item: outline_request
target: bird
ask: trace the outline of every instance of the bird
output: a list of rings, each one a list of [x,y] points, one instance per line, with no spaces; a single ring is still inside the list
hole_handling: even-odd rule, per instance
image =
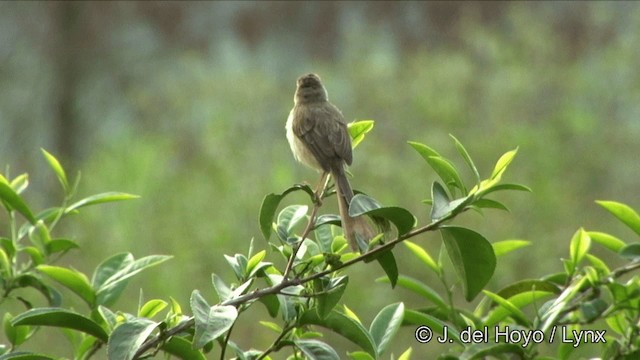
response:
[[[327,176],[330,174],[335,183],[342,228],[345,236],[353,251],[363,251],[376,233],[366,217],[362,216],[350,217],[349,212],[349,206],[354,196],[354,193],[347,177],[345,167],[352,164],[353,158],[351,140],[348,129],[341,111],[329,101],[327,91],[317,74],[310,73],[298,77],[294,97],[294,105],[289,114],[286,124],[286,135],[294,157],[298,161],[322,174],[316,195],[319,200],[319,194],[325,184]]]

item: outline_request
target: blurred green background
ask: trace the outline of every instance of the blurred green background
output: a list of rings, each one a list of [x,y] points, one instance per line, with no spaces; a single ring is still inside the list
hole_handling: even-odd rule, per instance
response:
[[[118,306],[122,311],[135,312],[140,287],[146,298],[174,296],[186,309],[190,292],[197,288],[214,303],[210,273],[233,279],[222,255],[246,251],[253,237],[258,248],[267,248],[256,221],[263,196],[304,180],[315,185],[318,175],[293,161],[283,132],[298,75],[313,71],[322,76],[332,102],[341,108],[347,120],[374,119],[377,126],[354,153],[353,184],[385,204],[407,207],[425,222],[428,208],[421,204],[436,176],[405,141],[421,141],[462,164],[448,133],[460,138],[487,177],[499,155],[519,145],[519,153],[505,180],[529,185],[534,192],[501,195],[511,213],[468,214],[460,221],[495,241],[511,238],[530,239],[535,245],[502,259],[489,289],[494,291],[517,279],[542,276],[562,269],[560,258],[568,255],[568,241],[579,226],[609,232],[629,241],[638,239],[593,202],[597,199],[619,200],[639,210],[640,162],[640,5],[633,2],[185,2],[0,2],[0,166],[9,166],[11,174],[30,173],[31,185],[26,197],[37,210],[62,199],[56,180],[40,153],[41,146],[59,157],[70,175],[82,170],[80,196],[114,189],[141,195],[140,200],[86,209],[57,232],[76,239],[83,248],[61,261],[88,273],[106,256],[130,250],[137,257],[153,254],[174,254],[174,260],[147,272],[133,281]],[[368,324],[376,312],[391,301],[405,301],[408,307],[428,306],[404,290],[393,291],[373,280],[383,274],[373,263],[346,270],[352,278],[344,300]],[[236,330],[240,345],[265,349],[275,335],[255,323],[269,316],[258,304]],[[409,345],[419,354],[444,351],[441,346],[416,344],[411,329],[403,329],[391,350],[397,355]],[[401,272],[429,281],[434,276],[418,266],[402,246],[395,249]],[[431,233],[415,240],[437,256],[441,238]],[[341,354],[356,347],[331,336]],[[41,350],[60,340],[42,336]],[[20,304],[2,304],[17,314]],[[62,342],[59,355],[70,356]]]

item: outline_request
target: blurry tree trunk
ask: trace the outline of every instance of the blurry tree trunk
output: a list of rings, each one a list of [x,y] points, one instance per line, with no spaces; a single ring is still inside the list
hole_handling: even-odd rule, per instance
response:
[[[80,2],[68,1],[55,3],[54,20],[59,31],[59,35],[54,40],[54,52],[57,75],[57,85],[58,99],[57,114],[55,119],[53,141],[61,158],[71,163],[78,157],[78,120],[75,108],[75,98],[80,67],[78,55],[82,37],[79,17],[80,7],[84,5]]]

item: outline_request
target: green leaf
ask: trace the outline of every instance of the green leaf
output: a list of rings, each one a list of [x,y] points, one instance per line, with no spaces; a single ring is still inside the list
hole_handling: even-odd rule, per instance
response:
[[[71,240],[67,239],[53,239],[46,244],[46,250],[49,254],[53,254],[59,252],[64,252],[75,248],[79,248],[79,245],[75,242]]]
[[[436,221],[449,214],[450,208],[449,210],[450,199],[446,191],[442,185],[438,182],[434,181],[432,185],[431,191],[432,199],[432,206],[431,213],[430,217],[432,221]]]
[[[494,200],[482,198],[481,199],[475,200],[472,204],[478,208],[496,209],[500,210],[509,211],[509,210],[505,205],[500,202]]]
[[[276,317],[280,309],[280,302],[277,296],[275,295],[270,294],[259,298],[258,300],[265,305],[270,316],[272,317]]]
[[[518,184],[507,184],[496,184],[491,186],[487,188],[483,188],[479,195],[486,196],[491,193],[499,191],[510,190],[532,192],[531,188],[524,185]],[[479,190],[479,186],[475,186],[470,192],[472,194]]]
[[[508,311],[513,318],[517,320],[518,323],[529,328],[531,325],[525,314],[516,306],[507,299],[497,294],[487,290],[483,290],[483,293],[489,298],[501,306],[507,311]]]
[[[410,359],[412,352],[412,348],[410,347],[398,357],[398,360],[410,360]]]
[[[443,181],[453,195],[455,186],[464,193],[466,192],[464,185],[457,171],[453,165],[434,150],[426,145],[419,143],[409,141],[409,145],[413,147],[433,169]]]
[[[193,348],[198,349],[204,347],[207,343],[219,337],[228,331],[234,323],[238,315],[237,309],[234,306],[220,305],[209,306],[205,299],[201,296],[198,290],[194,290],[191,296],[190,302],[195,322],[195,332],[193,342]]]
[[[104,342],[108,340],[109,336],[96,322],[77,313],[61,308],[36,308],[27,311],[15,317],[12,321],[13,326],[23,325],[44,326],[49,326],[72,329],[88,334],[97,338]]]
[[[87,277],[82,273],[72,269],[61,267],[46,265],[38,265],[36,269],[59,283],[79,296],[91,307],[94,305],[96,297],[94,290],[91,286]]]
[[[438,308],[445,309],[449,306],[447,304],[437,292],[427,285],[422,282],[418,280],[405,275],[400,275],[398,279],[397,285],[401,287],[411,291],[421,296],[425,299],[435,304]],[[384,277],[379,278],[375,280],[378,282],[389,282],[388,278]]]
[[[640,259],[640,243],[634,243],[629,245],[628,245],[621,249],[619,253],[623,258],[634,261],[635,260]]]
[[[181,359],[196,360],[206,360],[206,358],[202,352],[198,350],[192,348],[191,342],[182,337],[174,336],[167,341],[163,343],[160,347],[163,351],[167,353],[177,357]]]
[[[138,312],[138,317],[151,318],[163,310],[168,306],[168,302],[158,299],[154,299],[145,303]]]
[[[426,160],[429,164],[443,181],[451,193],[451,194],[455,194],[455,188],[458,188],[463,194],[466,193],[466,189],[462,181],[458,172],[453,164],[446,159],[442,157],[437,157],[432,157]]]
[[[328,279],[324,278],[318,279],[316,290],[317,292],[324,292],[316,297],[318,315],[322,318],[328,316],[335,307],[343,295],[349,280],[348,276],[339,276],[339,277]]]
[[[0,279],[3,278],[9,278],[12,276],[7,276],[11,271],[11,262],[8,255],[4,250],[4,249],[0,247]]]
[[[294,344],[303,352],[307,359],[314,360],[339,360],[340,358],[336,351],[332,347],[325,343],[317,340],[309,339],[294,339]]]
[[[477,183],[480,183],[481,178],[480,177],[478,170],[469,154],[462,144],[456,137],[451,134],[448,135],[454,140],[454,141],[456,148],[467,164],[474,174]]]
[[[262,250],[250,258],[247,264],[247,272],[250,273],[256,268],[264,258],[266,255],[266,250]]]
[[[28,174],[24,173],[15,178],[11,181],[10,186],[14,189],[17,194],[20,194],[28,187],[29,183],[29,179]]]
[[[153,255],[134,260],[133,256],[129,253],[124,253],[115,255],[100,264],[94,273],[92,280],[92,284],[96,290],[97,304],[106,306],[113,303],[120,295],[126,286],[129,279],[144,270],[157,265],[170,259],[173,256],[157,255]]]
[[[521,248],[531,245],[531,241],[521,240],[506,240],[502,241],[496,242],[492,244],[496,257],[499,257],[503,255]]]
[[[292,234],[293,228],[306,218],[308,210],[308,206],[304,205],[291,205],[286,207],[278,214],[277,223],[277,229],[278,235],[282,241],[289,242],[289,238],[293,238]]]
[[[611,272],[609,268],[604,261],[599,258],[595,256],[590,254],[586,254],[586,257],[593,266],[596,269],[603,275],[607,275]]]
[[[215,291],[218,296],[219,302],[223,302],[226,301],[231,298],[231,295],[232,291],[229,287],[223,280],[223,279],[214,273],[213,275],[212,273],[212,280],[213,286]]]
[[[624,204],[618,202],[610,201],[595,201],[597,203],[608,211],[631,229],[637,234],[640,235],[640,215],[634,210],[630,207]]]
[[[107,192],[105,193],[97,194],[83,199],[71,205],[65,209],[65,214],[72,212],[80,208],[88,206],[102,203],[120,201],[125,200],[136,199],[140,196],[119,192]]]
[[[512,296],[508,297],[509,302],[516,308],[521,309],[530,304],[535,302],[540,299],[554,295],[554,292],[542,291],[534,290],[536,291],[530,291],[522,292]],[[511,314],[511,311],[500,305],[490,311],[484,320],[484,326],[494,326]]]
[[[369,331],[377,347],[377,355],[381,356],[387,348],[390,342],[397,332],[402,322],[404,314],[404,305],[401,301],[400,303],[391,304],[383,308],[376,316],[372,322]]]
[[[440,275],[442,270],[428,253],[425,249],[414,243],[406,239],[403,243],[420,261],[437,274]]]
[[[3,327],[5,336],[8,341],[15,347],[20,345],[26,341],[32,333],[30,327],[25,325],[21,326],[14,326],[10,323],[13,319],[13,316],[8,312],[6,312],[3,317]]]
[[[375,121],[371,120],[362,120],[347,124],[349,133],[352,139],[352,148],[354,148],[364,139],[365,135],[373,129]]]
[[[553,282],[542,280],[522,280],[511,284],[501,289],[497,294],[503,298],[508,299],[518,294],[525,293],[535,290],[540,291],[549,292],[555,294],[559,294],[561,291],[558,285],[554,284]]]
[[[31,211],[27,205],[23,200],[8,183],[0,181],[0,199],[5,205],[9,210],[16,210],[26,218],[31,224],[35,224],[36,220],[33,215]]]
[[[145,318],[135,318],[119,325],[114,330],[109,338],[107,350],[108,358],[110,360],[128,360],[132,359],[139,348],[159,324],[157,323]]]
[[[375,360],[375,358],[369,354],[363,351],[354,351],[356,352],[352,352],[348,353],[349,358],[352,360]]]
[[[349,208],[349,215],[355,217],[367,214],[368,215],[381,217],[388,220],[393,223],[397,230],[399,235],[407,234],[415,225],[417,221],[415,217],[406,209],[398,207],[383,207],[374,199],[363,194],[356,194],[351,201]]]
[[[517,154],[518,148],[510,151],[502,155],[497,162],[490,178],[499,180],[501,176],[504,172],[515,156]]]
[[[587,233],[590,238],[597,243],[614,252],[618,253],[626,244],[626,243],[616,237],[609,234],[600,232],[592,231],[588,231]]]
[[[259,218],[260,228],[265,239],[269,240],[272,229],[272,225],[275,214],[280,203],[289,193],[301,190],[307,193],[312,201],[315,196],[314,191],[307,185],[297,184],[287,189],[280,194],[271,193],[265,196],[260,209]]]
[[[51,154],[45,150],[41,148],[43,154],[48,162],[50,166],[54,171],[57,177],[65,192],[65,193],[69,193],[69,185],[66,174],[63,168],[57,159]]]
[[[588,252],[591,244],[591,240],[587,233],[581,227],[574,235],[570,243],[570,257],[572,262],[574,266],[577,266]]]
[[[376,259],[383,270],[387,276],[393,289],[397,283],[398,275],[398,269],[397,265],[396,260],[391,249],[380,253],[376,257]]]
[[[23,274],[16,278],[15,281],[16,285],[20,287],[30,287],[35,289],[45,296],[48,301],[49,305],[55,307],[60,306],[62,299],[61,294],[54,288],[43,283],[41,279],[37,277],[27,273],[28,274]]]
[[[450,258],[459,277],[462,281],[466,300],[471,301],[481,291],[491,278],[495,270],[496,264],[496,257],[490,242],[487,241],[483,236],[476,232],[466,228],[450,226],[445,226],[440,229],[444,243]]]
[[[315,310],[308,310],[301,315],[299,322],[300,325],[318,325],[329,329],[336,333],[341,335],[357,345],[362,349],[374,357],[376,357],[376,346],[374,341],[368,331],[356,320],[344,314],[334,310],[326,318],[320,318]]]
[[[498,355],[507,354],[513,354],[517,358],[522,359],[526,358],[523,346],[516,343],[501,343],[493,344],[475,343],[466,347],[458,359],[463,360],[497,358],[504,358]]]

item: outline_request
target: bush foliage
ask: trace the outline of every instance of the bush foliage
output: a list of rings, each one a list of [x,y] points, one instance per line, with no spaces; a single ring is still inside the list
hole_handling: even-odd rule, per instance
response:
[[[15,315],[4,311],[3,327],[8,344],[2,345],[0,359],[54,359],[61,355],[29,352],[29,342],[36,332],[62,330],[70,341],[72,352],[63,356],[78,359],[97,357],[104,348],[109,359],[141,359],[164,353],[183,359],[204,359],[211,353],[221,358],[270,359],[278,354],[294,359],[367,359],[424,357],[424,352],[411,347],[396,357],[387,350],[401,327],[415,328],[416,345],[439,341],[439,359],[519,358],[524,359],[567,359],[580,348],[607,359],[631,359],[640,356],[640,278],[634,274],[640,267],[640,247],[637,242],[627,242],[603,232],[578,229],[568,243],[568,256],[563,260],[564,271],[532,279],[520,279],[495,291],[487,289],[499,260],[513,251],[537,244],[522,240],[489,241],[479,232],[453,223],[470,210],[483,214],[493,210],[508,210],[506,205],[492,197],[497,191],[530,191],[525,185],[503,182],[506,171],[518,152],[516,148],[500,156],[488,176],[484,177],[461,142],[451,136],[461,161],[455,162],[423,143],[412,141],[408,143],[440,178],[432,184],[430,198],[422,202],[431,210],[415,215],[403,207],[383,205],[372,197],[359,192],[350,205],[351,216],[366,215],[383,224],[385,231],[371,241],[368,251],[361,254],[351,252],[339,229],[340,219],[334,214],[320,213],[324,200],[335,194],[329,186],[319,199],[310,186],[297,184],[281,192],[266,195],[260,208],[259,225],[267,244],[260,250],[253,240],[245,254],[223,255],[235,278],[225,279],[215,273],[210,276],[217,299],[209,299],[195,288],[188,304],[180,304],[168,293],[164,299],[145,299],[141,291],[137,311],[130,313],[116,307],[131,277],[172,257],[153,254],[136,259],[131,253],[113,254],[97,265],[90,276],[69,266],[54,265],[78,246],[77,242],[57,235],[57,225],[88,206],[136,198],[127,193],[109,192],[74,200],[80,176],[72,183],[56,157],[43,151],[65,194],[61,204],[35,212],[23,196],[29,183],[27,174],[0,177],[0,198],[6,213],[8,227],[0,236],[1,305],[20,303],[26,311]],[[377,280],[414,293],[422,300],[417,304],[398,302],[385,305],[367,325],[341,299],[350,282],[345,269],[375,261],[387,275]],[[242,348],[233,340],[243,336],[232,331],[239,321],[252,323],[273,334],[273,343],[264,349]],[[440,283],[437,288],[424,280],[401,274],[393,250],[402,244],[419,261],[421,273],[434,273]],[[611,200],[597,203],[640,236],[640,216],[628,206]],[[415,240],[418,235],[428,232],[439,233],[443,243],[436,257]],[[353,343],[353,353],[339,354],[322,336],[332,332]],[[373,120],[349,124],[355,147],[373,127]],[[614,268],[591,251],[596,246],[618,255],[625,263]],[[251,306],[263,306],[272,318],[259,320],[244,315]],[[282,205],[283,200],[295,192],[308,195],[307,204]],[[62,289],[83,300],[84,309],[75,309],[66,303]],[[473,179],[467,182],[455,163],[463,163]],[[467,302],[456,301],[460,294]]]

